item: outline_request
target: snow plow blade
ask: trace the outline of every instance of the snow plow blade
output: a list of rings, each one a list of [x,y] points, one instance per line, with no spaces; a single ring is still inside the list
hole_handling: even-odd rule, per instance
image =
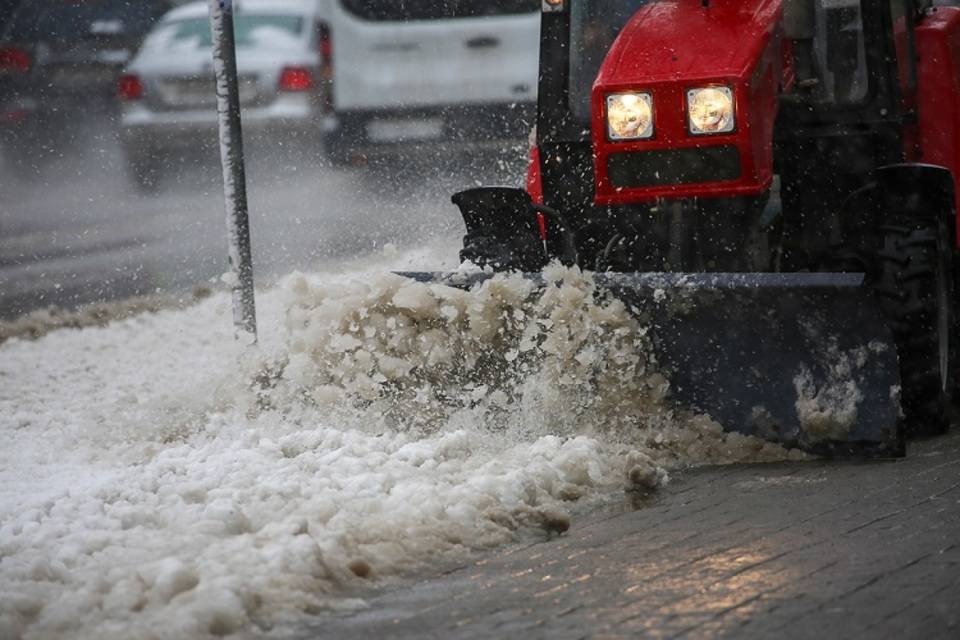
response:
[[[620,299],[642,323],[650,328],[657,365],[670,382],[670,400],[678,406],[709,415],[727,430],[755,436],[820,455],[836,457],[890,457],[904,455],[899,404],[900,379],[893,336],[861,274],[821,273],[754,273],[736,274],[606,273],[593,275],[599,292],[606,291]],[[403,273],[413,279],[469,289],[492,276],[484,274]],[[526,274],[547,286],[540,274]]]

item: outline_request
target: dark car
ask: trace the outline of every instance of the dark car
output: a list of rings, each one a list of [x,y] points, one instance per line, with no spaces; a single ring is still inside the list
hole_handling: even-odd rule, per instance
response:
[[[22,0],[0,0],[0,30],[2,30],[4,26],[12,16],[14,11]]]
[[[118,77],[150,28],[171,6],[166,0],[23,0],[0,30],[0,134],[16,154],[26,154],[46,145],[52,135],[73,129],[93,112],[113,107]]]

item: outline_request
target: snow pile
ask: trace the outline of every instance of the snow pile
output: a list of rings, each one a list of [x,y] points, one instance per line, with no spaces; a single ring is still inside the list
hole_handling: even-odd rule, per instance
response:
[[[260,297],[261,349],[246,353],[233,342],[228,297],[220,293],[192,308],[139,316],[101,328],[54,332],[34,342],[13,339],[0,346],[0,589],[0,638],[192,638],[229,635],[253,624],[264,628],[331,608],[363,606],[351,598],[362,585],[423,569],[521,536],[566,530],[572,501],[586,502],[625,486],[648,491],[666,481],[666,468],[678,464],[783,458],[783,450],[742,436],[725,434],[708,417],[674,414],[662,404],[668,382],[656,373],[645,331],[616,300],[595,300],[591,280],[577,271],[549,273],[561,284],[537,295],[523,279],[499,276],[472,293],[381,274],[320,279],[292,275],[280,289]]]
[[[71,310],[60,307],[50,307],[36,310],[9,320],[0,320],[0,344],[11,338],[19,337],[35,339],[59,328],[80,328],[94,326],[105,326],[111,322],[132,317],[139,314],[174,308],[183,308],[212,294],[211,290],[205,287],[197,287],[188,295],[181,296],[159,295],[139,296],[117,301],[92,303],[75,310]]]

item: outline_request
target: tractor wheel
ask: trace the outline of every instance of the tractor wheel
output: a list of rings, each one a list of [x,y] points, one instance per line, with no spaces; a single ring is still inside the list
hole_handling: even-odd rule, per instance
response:
[[[901,403],[906,421],[906,433],[911,436],[940,434],[948,429],[954,381],[952,367],[951,329],[953,318],[952,250],[945,224],[935,225],[904,221],[882,227],[882,249],[878,250],[874,285],[881,306],[890,323],[898,350],[901,379]]]

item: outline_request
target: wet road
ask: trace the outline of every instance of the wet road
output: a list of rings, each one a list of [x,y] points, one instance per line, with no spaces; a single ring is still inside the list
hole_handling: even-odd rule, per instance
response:
[[[279,629],[251,636],[272,640],[453,639],[519,638],[553,640],[624,640],[638,638],[745,638],[956,639],[960,635],[960,435],[956,430],[944,437],[910,443],[906,459],[867,462],[818,461],[712,467],[680,472],[660,494],[647,497],[626,494],[619,503],[575,519],[569,533],[499,550],[438,574],[360,594],[369,606],[351,614],[320,616],[296,629]]]
[[[75,307],[84,303],[152,293],[175,293],[213,284],[227,269],[224,212],[219,168],[214,160],[179,163],[171,159],[171,172],[158,196],[141,196],[128,180],[123,156],[107,120],[95,125],[35,171],[13,171],[9,157],[17,152],[6,148],[7,162],[0,161],[0,317],[11,317],[49,305]],[[516,183],[522,174],[522,148],[453,157],[421,153],[383,161],[375,166],[337,169],[327,166],[320,150],[293,154],[262,144],[248,146],[248,173],[254,260],[259,282],[266,282],[292,270],[328,267],[337,261],[381,250],[389,242],[401,249],[428,243],[446,245],[455,256],[463,226],[449,200],[451,192],[481,183]]]

